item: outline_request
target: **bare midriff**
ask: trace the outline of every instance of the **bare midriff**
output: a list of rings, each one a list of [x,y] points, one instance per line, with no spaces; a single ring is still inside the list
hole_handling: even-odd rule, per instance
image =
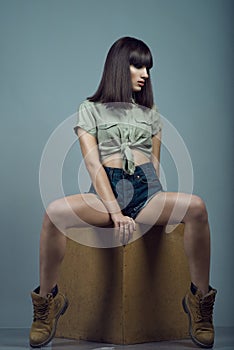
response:
[[[118,168],[122,168],[122,157],[121,153],[115,153],[104,159],[102,163],[102,165],[109,167]],[[132,150],[132,153],[134,158],[135,166],[137,166],[145,163],[150,162],[150,159],[147,157],[141,152],[136,150]]]

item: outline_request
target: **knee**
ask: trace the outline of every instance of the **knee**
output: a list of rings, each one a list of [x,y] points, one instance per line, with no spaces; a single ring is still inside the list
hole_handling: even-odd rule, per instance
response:
[[[190,203],[188,212],[190,220],[195,220],[201,222],[207,222],[208,220],[208,215],[205,203],[204,202],[201,198],[195,195],[193,195]]]
[[[43,225],[45,229],[50,229],[54,227],[60,228],[61,230],[65,228],[61,226],[63,222],[62,218],[63,216],[63,210],[64,212],[63,206],[61,202],[61,200],[56,200],[52,202],[51,202],[46,209],[44,217]]]

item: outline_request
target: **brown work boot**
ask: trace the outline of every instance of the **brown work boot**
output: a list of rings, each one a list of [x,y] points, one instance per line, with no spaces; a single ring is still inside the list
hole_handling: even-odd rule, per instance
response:
[[[189,322],[189,332],[191,337],[195,344],[203,348],[212,348],[214,343],[214,338],[213,315],[213,308],[217,291],[211,288],[207,294],[203,296],[201,292],[194,286],[193,293],[190,288],[183,300],[183,305],[184,311],[188,314]]]
[[[64,295],[58,292],[57,285],[50,294],[45,297],[41,297],[38,293],[39,293],[39,287],[34,291],[31,294],[34,310],[34,317],[30,333],[30,345],[35,348],[43,346],[49,343],[55,335],[57,322],[60,316],[65,313],[68,306],[68,301]]]

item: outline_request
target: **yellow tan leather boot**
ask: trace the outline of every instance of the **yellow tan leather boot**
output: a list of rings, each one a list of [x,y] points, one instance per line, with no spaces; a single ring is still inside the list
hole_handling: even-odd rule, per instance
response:
[[[191,338],[195,344],[203,348],[212,348],[214,343],[214,337],[213,314],[213,308],[217,291],[211,288],[207,294],[203,296],[201,292],[195,287],[195,290],[192,292],[190,288],[183,299],[183,305],[184,311],[188,314],[189,324],[189,331]]]
[[[60,316],[64,314],[68,306],[68,301],[64,295],[58,292],[57,285],[50,294],[45,297],[41,297],[38,293],[39,293],[39,287],[31,293],[34,311],[34,316],[32,325],[30,333],[30,345],[35,348],[43,346],[47,344],[51,341],[55,334],[56,330],[57,322]]]

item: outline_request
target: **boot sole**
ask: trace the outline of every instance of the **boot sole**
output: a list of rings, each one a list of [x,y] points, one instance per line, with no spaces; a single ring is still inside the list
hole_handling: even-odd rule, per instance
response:
[[[47,340],[42,343],[36,345],[32,345],[30,342],[30,347],[35,348],[39,348],[47,345],[54,337],[56,332],[57,324],[58,321],[60,316],[62,316],[66,311],[69,305],[68,299],[66,298],[65,297],[65,302],[63,307],[57,316],[55,320],[55,323],[50,336]]]
[[[193,342],[198,346],[204,348],[211,348],[215,345],[214,344],[208,345],[200,342],[193,336],[192,332],[192,328],[191,323],[192,325],[190,313],[186,303],[186,298],[184,297],[182,301],[182,304],[184,311],[188,316],[189,322],[189,334]]]

